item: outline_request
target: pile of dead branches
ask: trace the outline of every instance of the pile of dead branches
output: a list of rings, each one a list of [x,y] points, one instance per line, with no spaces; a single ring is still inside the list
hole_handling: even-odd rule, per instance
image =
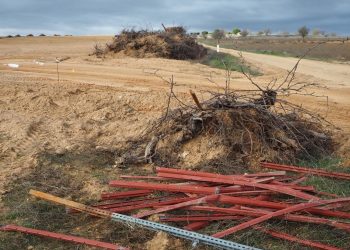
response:
[[[203,46],[198,44],[195,39],[188,35],[183,27],[179,26],[180,27],[169,27],[164,29],[164,31],[157,31],[141,30],[137,31],[133,29],[127,30],[128,29],[123,30],[120,34],[115,36],[112,42],[106,45],[106,49],[102,50],[99,47],[96,51],[96,55],[100,56],[101,52],[108,53],[112,52],[115,53],[122,53],[128,56],[141,58],[148,57],[156,57],[181,60],[192,59],[199,59],[206,55],[207,51]]]

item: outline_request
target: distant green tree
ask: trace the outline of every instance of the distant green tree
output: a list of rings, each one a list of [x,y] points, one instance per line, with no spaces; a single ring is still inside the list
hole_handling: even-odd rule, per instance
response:
[[[212,34],[212,38],[217,40],[218,45],[220,43],[220,39],[221,41],[225,36],[225,31],[221,29],[215,29],[213,33]]]
[[[242,31],[238,28],[234,28],[232,31],[233,34],[236,35]]]
[[[207,39],[207,37],[209,33],[208,31],[202,31],[201,33],[203,38],[206,39]]]
[[[262,36],[264,33],[264,31],[260,31],[257,33],[258,36]]]
[[[306,26],[302,26],[304,27],[299,28],[298,32],[301,37],[302,37],[303,41],[304,41],[306,36],[308,36],[310,30]]]

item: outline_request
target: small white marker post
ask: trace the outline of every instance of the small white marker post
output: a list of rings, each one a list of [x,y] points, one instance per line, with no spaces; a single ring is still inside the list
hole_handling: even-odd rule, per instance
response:
[[[220,46],[221,45],[217,44],[217,51],[219,54],[220,50]]]

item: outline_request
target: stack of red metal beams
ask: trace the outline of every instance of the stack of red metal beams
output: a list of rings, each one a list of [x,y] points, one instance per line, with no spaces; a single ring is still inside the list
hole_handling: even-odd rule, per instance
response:
[[[157,214],[160,221],[178,223],[188,230],[198,230],[204,228],[214,221],[236,221],[236,225],[216,233],[212,236],[221,238],[242,230],[254,229],[278,238],[295,242],[300,244],[318,249],[339,249],[339,248],[321,243],[303,239],[284,233],[265,228],[261,223],[271,219],[305,223],[322,224],[350,233],[350,223],[346,222],[350,217],[350,213],[343,211],[350,203],[350,197],[340,198],[336,195],[317,191],[313,186],[307,186],[299,184],[308,177],[304,176],[288,176],[285,171],[296,171],[295,167],[291,168],[281,165],[264,163],[264,167],[270,167],[281,171],[239,175],[225,175],[194,171],[157,167],[157,176],[121,176],[121,178],[130,180],[114,180],[110,182],[110,187],[125,188],[129,190],[121,190],[117,192],[105,193],[101,195],[102,202],[94,206],[116,213],[131,213],[134,217],[143,218]],[[346,175],[332,173],[332,177],[342,176],[346,179]],[[322,177],[327,174],[321,171]],[[176,209],[176,214],[172,213]]]

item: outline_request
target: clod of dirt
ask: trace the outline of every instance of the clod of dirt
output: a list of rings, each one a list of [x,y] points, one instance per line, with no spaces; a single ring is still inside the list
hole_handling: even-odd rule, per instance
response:
[[[146,249],[149,250],[159,250],[178,249],[183,249],[183,245],[182,245],[180,240],[176,239],[171,239],[168,234],[167,234],[164,232],[158,232],[153,239],[147,242],[146,245]]]

